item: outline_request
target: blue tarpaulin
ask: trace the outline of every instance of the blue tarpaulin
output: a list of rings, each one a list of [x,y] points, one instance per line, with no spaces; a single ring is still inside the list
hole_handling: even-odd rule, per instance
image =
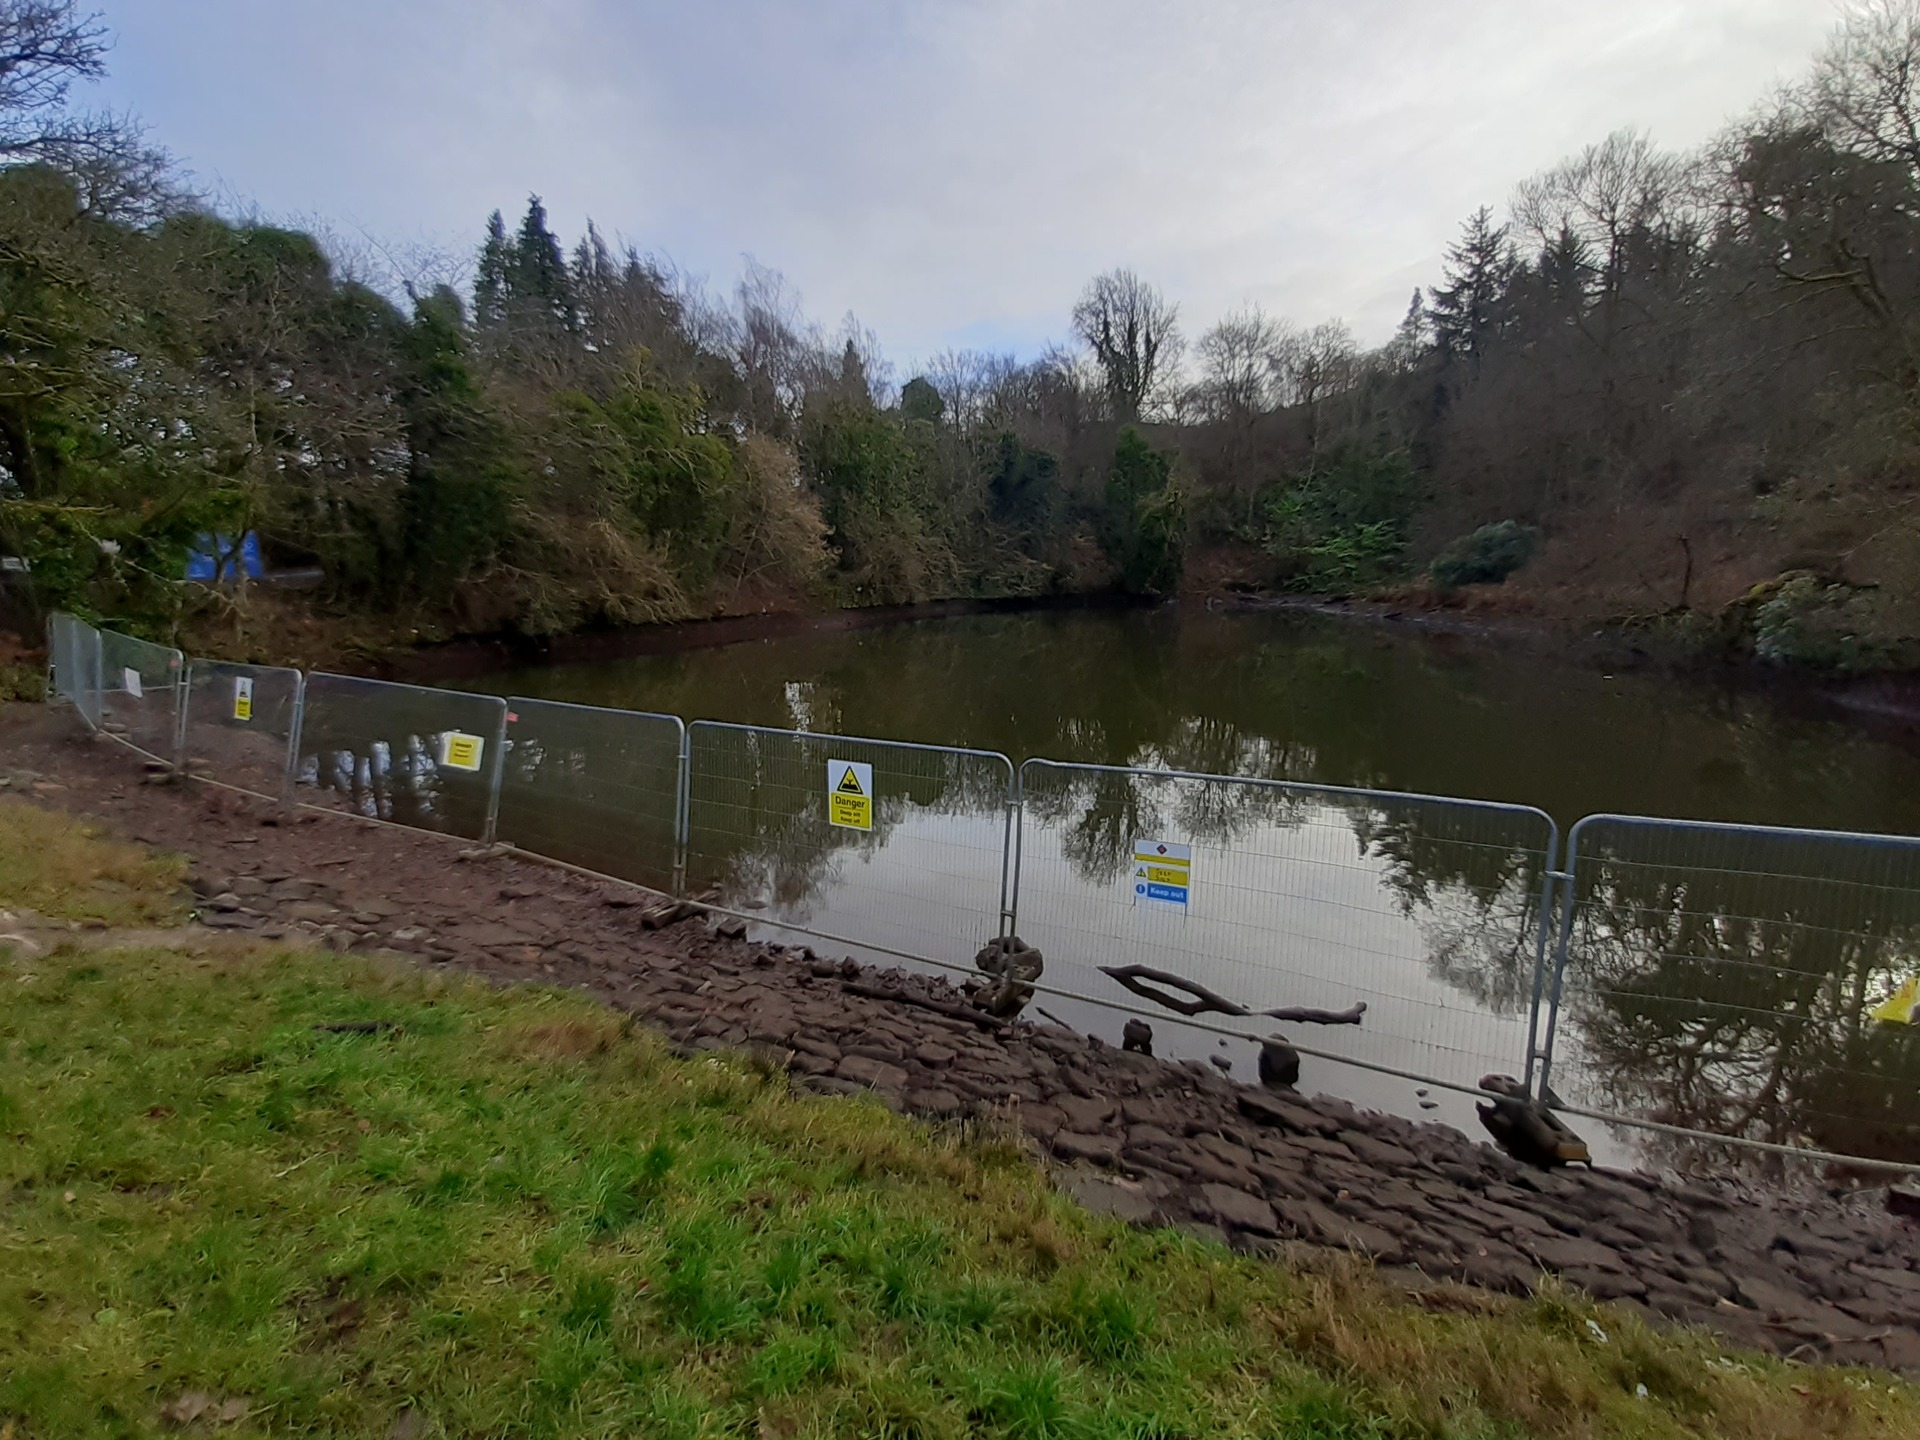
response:
[[[189,557],[186,574],[188,580],[218,582],[236,579],[243,573],[252,579],[262,576],[262,565],[257,532],[248,532],[237,540],[233,536],[206,534],[199,536]]]

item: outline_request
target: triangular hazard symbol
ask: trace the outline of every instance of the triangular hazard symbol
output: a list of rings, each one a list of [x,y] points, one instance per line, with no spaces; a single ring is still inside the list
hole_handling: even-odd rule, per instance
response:
[[[845,794],[860,795],[864,794],[854,770],[850,766],[845,769],[842,779],[836,788],[839,793]]]

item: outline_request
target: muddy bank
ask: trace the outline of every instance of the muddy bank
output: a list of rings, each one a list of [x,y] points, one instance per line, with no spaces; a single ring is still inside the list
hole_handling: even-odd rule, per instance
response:
[[[1920,1372],[1920,1228],[1888,1212],[1876,1192],[1797,1205],[1737,1188],[1682,1187],[1623,1171],[1532,1171],[1459,1131],[1355,1109],[1336,1098],[1237,1084],[1209,1067],[1131,1055],[1051,1024],[1001,1024],[966,1014],[964,993],[948,981],[871,969],[809,950],[752,943],[740,923],[692,916],[659,928],[645,893],[432,837],[305,810],[286,818],[264,803],[208,786],[145,783],[141,763],[117,745],[76,735],[71,715],[18,705],[0,713],[0,770],[12,790],[106,820],[126,836],[191,855],[203,925],[273,939],[301,935],[338,949],[379,949],[496,978],[568,984],[643,1019],[690,1049],[750,1051],[814,1092],[874,1095],[893,1108],[937,1120],[992,1115],[1018,1122],[1081,1201],[1139,1223],[1177,1225],[1255,1252],[1291,1243],[1358,1249],[1383,1266],[1518,1294],[1550,1273],[1655,1319],[1709,1326],[1741,1345]]]

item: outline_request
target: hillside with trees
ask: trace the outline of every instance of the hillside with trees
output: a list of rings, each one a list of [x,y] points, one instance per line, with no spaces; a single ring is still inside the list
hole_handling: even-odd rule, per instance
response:
[[[106,31],[67,0],[0,0],[0,546],[21,624],[57,606],[161,634],[233,623],[259,596],[183,581],[196,537],[257,532],[271,564],[318,571],[301,604],[439,633],[545,634],[751,610],[1196,587],[1357,594],[1634,625],[1810,664],[1861,669],[1920,657],[1920,0],[1858,0],[1806,76],[1694,154],[1667,154],[1637,132],[1611,135],[1471,216],[1390,342],[1367,350],[1339,320],[1303,326],[1247,308],[1187,337],[1177,303],[1126,268],[1094,278],[1071,308],[1071,337],[1035,358],[949,351],[901,378],[857,319],[822,327],[779,273],[751,263],[731,293],[713,294],[637,248],[556,236],[538,198],[491,217],[472,252],[399,281],[310,233],[216,213],[126,119],[85,114],[70,88],[104,71]]]

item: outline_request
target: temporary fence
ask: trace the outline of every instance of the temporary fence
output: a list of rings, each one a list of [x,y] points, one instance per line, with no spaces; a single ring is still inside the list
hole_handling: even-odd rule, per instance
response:
[[[675,889],[679,859],[681,780],[686,728],[678,717],[515,697],[506,701],[506,746],[501,768],[497,838],[520,849],[661,890]]]
[[[1098,1003],[1124,1000],[1144,982],[1133,966],[1158,971],[1241,1034],[1273,1033],[1278,1027],[1260,1012],[1299,1007],[1341,1015],[1364,1003],[1358,1022],[1289,1033],[1297,1048],[1379,1071],[1470,1089],[1489,1071],[1518,1071],[1527,1053],[1543,943],[1542,913],[1559,837],[1552,819],[1532,807],[1257,779],[1034,760],[1021,766],[1016,917],[1023,939],[1044,953],[1048,981]]]
[[[1920,1162],[1920,839],[1604,815],[1583,819],[1562,843],[1553,819],[1534,807],[1265,779],[1029,759],[1019,767],[997,752],[750,726],[200,660],[60,615],[49,628],[52,692],[103,733],[200,778],[316,807],[519,849],[745,917],[770,938],[816,937],[862,955],[967,972],[1017,938],[1045,958],[1022,972],[1043,1015],[1111,1033],[1125,1014],[1151,1015],[1165,1052],[1244,1042],[1216,1058],[1230,1066],[1295,1007],[1331,1017],[1365,1003],[1358,1023],[1286,1028],[1298,1051],[1343,1064],[1342,1092],[1371,1103],[1408,1103],[1383,1077],[1469,1091],[1487,1071],[1513,1073],[1559,1109],[1656,1132],[1870,1162]]]
[[[299,724],[295,780],[302,802],[346,811],[370,818],[486,842],[493,838],[507,706],[502,698],[323,673],[307,677]]]
[[[1014,769],[1007,756],[991,752],[699,721],[688,726],[685,881],[691,893],[712,889],[719,905],[791,929],[944,965],[964,965],[1001,933],[1009,883],[1007,868]]]
[[[182,707],[180,761],[187,773],[269,798],[284,797],[294,766],[304,676],[298,670],[195,658],[189,666]]]
[[[1556,1103],[1574,1112],[1696,1136],[1728,1138],[1781,1151],[1913,1163],[1920,1156],[1920,838],[1601,815],[1580,820],[1568,837],[1573,903],[1563,912],[1547,1010],[1541,1085]]]
[[[72,704],[90,729],[98,730],[101,722],[100,697],[101,685],[101,633],[93,627],[63,612],[51,616],[49,627],[49,655],[50,693]]]
[[[185,661],[181,651],[103,629],[98,632],[99,664],[96,678],[99,728],[122,739],[150,758],[171,763],[177,759],[182,698],[185,684]]]

